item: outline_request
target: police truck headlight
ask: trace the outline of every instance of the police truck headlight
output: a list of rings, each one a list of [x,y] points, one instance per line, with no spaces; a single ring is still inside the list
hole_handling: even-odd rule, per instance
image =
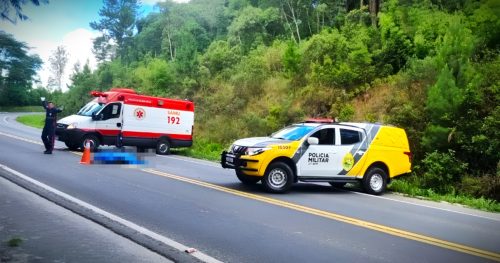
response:
[[[77,128],[77,123],[73,123],[69,125],[68,124],[67,129],[73,129]]]
[[[245,150],[245,155],[248,155],[252,156],[260,154],[272,148],[255,147],[248,147],[246,151]]]

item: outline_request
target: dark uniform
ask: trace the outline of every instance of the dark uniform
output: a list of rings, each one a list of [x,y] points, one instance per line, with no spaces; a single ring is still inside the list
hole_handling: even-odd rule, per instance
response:
[[[46,101],[42,101],[42,105],[46,111],[45,125],[44,126],[41,137],[43,142],[46,149],[47,150],[43,153],[50,154],[51,154],[54,146],[55,132],[57,117],[57,113],[63,112],[62,111],[62,110],[54,107],[50,109],[48,108],[48,104]]]

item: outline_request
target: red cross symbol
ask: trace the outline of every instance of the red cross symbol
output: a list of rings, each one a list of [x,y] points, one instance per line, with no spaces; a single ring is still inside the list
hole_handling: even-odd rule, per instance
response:
[[[139,119],[143,119],[145,117],[145,113],[143,109],[141,108],[137,108],[134,112],[136,118]]]

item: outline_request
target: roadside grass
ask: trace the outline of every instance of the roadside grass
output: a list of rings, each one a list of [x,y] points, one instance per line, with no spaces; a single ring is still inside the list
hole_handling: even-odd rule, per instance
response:
[[[494,212],[500,212],[500,204],[495,200],[482,197],[478,198],[461,194],[440,194],[436,193],[430,189],[424,189],[420,188],[415,184],[404,179],[394,179],[388,187],[389,190],[400,193],[412,197],[439,202],[445,202],[459,204],[474,208],[485,211]]]
[[[401,179],[394,179],[388,187],[390,191],[401,193],[408,196],[417,198],[439,202],[445,202],[459,204],[485,211],[496,212],[500,212],[500,203],[494,200],[482,197],[478,198],[460,194],[440,194],[436,193],[430,189],[424,189],[420,188],[414,183],[403,178]],[[219,161],[221,152],[227,148],[217,143],[212,143],[205,139],[195,138],[192,147],[186,148],[172,149],[172,153],[174,154],[213,161]],[[43,125],[44,116],[40,114],[29,115],[19,116],[16,120],[26,125],[42,129]]]
[[[44,124],[44,115],[42,114],[31,114],[29,115],[25,115],[19,116],[15,119],[19,122],[25,125],[37,128],[43,128]]]
[[[22,244],[23,240],[22,239],[18,237],[13,237],[15,238],[12,238],[8,241],[7,242],[8,246],[11,247],[18,247]]]
[[[217,143],[213,143],[206,141],[208,140],[194,138],[193,147],[186,148],[172,149],[172,153],[180,155],[185,156],[201,159],[213,161],[219,161],[221,152],[224,150],[224,147]]]
[[[37,106],[16,106],[10,107],[0,106],[0,112],[44,112],[43,107],[40,105]]]

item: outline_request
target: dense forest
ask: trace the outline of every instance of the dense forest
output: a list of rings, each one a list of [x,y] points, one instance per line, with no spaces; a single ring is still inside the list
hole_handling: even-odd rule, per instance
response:
[[[100,63],[97,70],[91,70],[88,65],[74,65],[70,89],[64,93],[57,92],[52,95],[69,113],[74,112],[88,100],[89,90],[106,90],[113,86],[132,87],[142,93],[194,100],[196,107],[195,148],[217,153],[236,138],[269,134],[279,128],[307,117],[335,117],[342,121],[365,121],[386,123],[402,127],[407,131],[414,156],[414,173],[403,180],[422,189],[444,194],[456,193],[500,199],[500,1],[494,0],[195,0],[182,4],[169,1],[159,3],[155,12],[141,18],[137,0],[106,0],[99,13],[100,20],[91,22],[91,27],[103,33],[94,42],[94,52]]]

